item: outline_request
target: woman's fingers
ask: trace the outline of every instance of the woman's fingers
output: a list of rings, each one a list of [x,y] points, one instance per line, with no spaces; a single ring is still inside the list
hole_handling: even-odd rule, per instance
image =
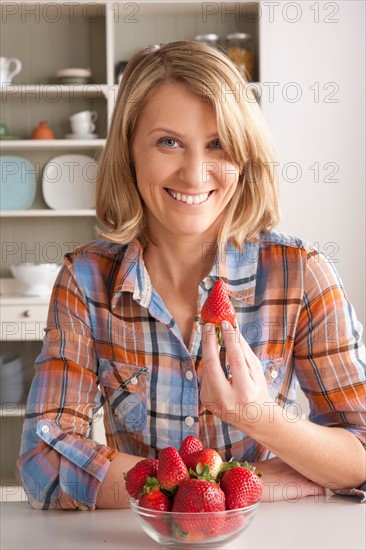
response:
[[[256,374],[263,374],[262,365],[258,358],[250,347],[247,341],[240,334],[240,344],[245,358],[250,370],[253,374],[253,376]]]
[[[232,383],[237,384],[242,382],[245,384],[252,382],[252,378],[251,378],[244,352],[241,345],[241,336],[239,331],[231,326],[231,324],[225,321],[221,326],[226,349],[226,363],[229,364],[232,376]]]
[[[219,348],[215,325],[208,323],[204,325],[204,329],[202,335],[202,361],[203,369],[202,373],[204,377],[213,377],[212,379],[219,384],[223,384],[227,381],[221,366],[219,355]]]

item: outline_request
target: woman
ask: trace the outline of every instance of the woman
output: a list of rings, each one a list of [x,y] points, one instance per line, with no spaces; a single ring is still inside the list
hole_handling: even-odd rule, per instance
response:
[[[177,447],[188,434],[198,435],[206,447],[216,448],[224,460],[235,459],[261,463],[267,500],[299,497],[324,493],[324,487],[348,492],[365,482],[364,373],[362,359],[361,329],[333,268],[304,241],[271,231],[278,220],[277,192],[272,170],[273,150],[261,113],[238,71],[225,56],[205,45],[184,41],[141,49],[130,61],[125,71],[100,167],[97,198],[97,216],[104,227],[101,238],[68,254],[53,291],[44,346],[36,362],[36,373],[29,396],[19,466],[32,507],[87,509],[129,506],[122,475],[144,456],[156,457],[160,449],[169,445]],[[200,309],[216,279],[223,279],[236,311],[238,330],[223,325],[224,345],[220,351],[212,325],[200,325]],[[88,439],[94,414],[104,403],[107,446]],[[312,423],[304,419],[294,405],[297,379],[310,401]],[[328,330],[336,322],[336,339]]]

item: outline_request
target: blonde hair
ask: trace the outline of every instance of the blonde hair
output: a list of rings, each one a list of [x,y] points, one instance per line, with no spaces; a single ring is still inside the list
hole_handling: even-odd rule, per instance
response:
[[[138,237],[144,246],[149,240],[144,205],[137,188],[135,175],[130,153],[130,149],[137,120],[150,95],[158,86],[168,83],[183,83],[193,92],[212,105],[216,115],[219,139],[228,156],[238,167],[240,173],[237,190],[225,210],[223,221],[218,238],[219,244],[230,240],[239,248],[245,240],[255,240],[259,232],[271,229],[279,222],[277,183],[274,168],[275,155],[271,136],[262,114],[253,94],[238,70],[226,55],[206,45],[193,41],[177,41],[164,44],[144,47],[135,54],[128,63],[122,78],[106,144],[100,160],[97,182],[96,211],[98,219],[106,229],[97,231],[101,237],[124,245]]]

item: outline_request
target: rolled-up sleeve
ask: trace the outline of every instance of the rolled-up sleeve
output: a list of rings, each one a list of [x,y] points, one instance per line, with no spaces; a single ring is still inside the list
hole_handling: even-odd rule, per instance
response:
[[[35,364],[35,374],[28,397],[19,458],[17,463],[29,502],[36,509],[94,509],[100,486],[117,451],[90,439],[93,417],[103,404],[103,399],[98,387],[97,360],[88,305],[82,290],[76,282],[71,261],[67,256],[53,288],[43,346]]]
[[[355,435],[366,449],[366,390],[365,349],[362,339],[362,326],[356,316],[355,311],[348,299],[336,269],[322,254],[312,251],[309,253],[304,278],[304,289],[303,302],[298,322],[297,333],[294,349],[294,368],[301,387],[309,400],[310,408],[309,420],[317,424],[330,427],[340,427]],[[341,492],[360,496],[362,491],[366,491],[366,483],[352,491],[346,490]]]

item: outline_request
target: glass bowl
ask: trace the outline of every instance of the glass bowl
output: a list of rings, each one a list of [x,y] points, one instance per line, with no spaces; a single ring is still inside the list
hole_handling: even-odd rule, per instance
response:
[[[251,523],[257,511],[260,501],[250,506],[243,508],[218,512],[187,513],[154,511],[139,506],[137,500],[130,498],[130,506],[143,530],[153,539],[164,546],[173,546],[177,548],[219,548],[228,543],[247,529]]]

